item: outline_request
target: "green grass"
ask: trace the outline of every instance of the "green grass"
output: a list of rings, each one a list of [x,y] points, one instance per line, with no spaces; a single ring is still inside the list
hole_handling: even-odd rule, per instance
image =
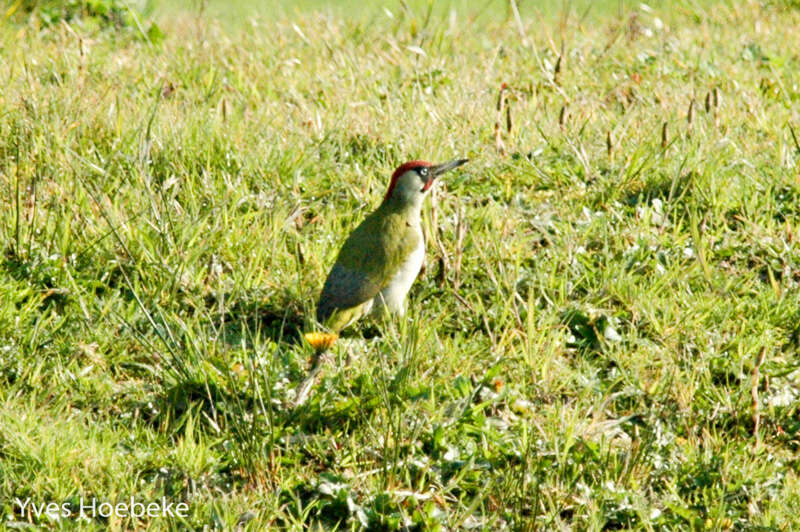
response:
[[[340,7],[241,4],[236,25],[214,20],[215,6],[163,7],[138,27],[104,30],[75,21],[42,27],[34,19],[5,21],[0,34],[0,271],[0,504],[4,526],[80,529],[266,528],[481,529],[791,530],[800,526],[799,436],[800,345],[800,116],[800,12],[789,2],[726,2],[710,5],[687,1],[668,5],[608,2],[583,15],[585,4],[553,3],[540,20],[529,2],[520,2],[519,22],[503,1],[488,4],[489,17],[463,3],[426,14],[425,1],[357,12]],[[426,208],[427,268],[410,293],[408,319],[355,326],[336,346],[324,378],[304,407],[288,408],[312,353],[298,338],[309,327],[316,296],[344,238],[380,200],[393,167],[414,157],[437,161],[469,155],[471,163],[449,176]],[[57,519],[20,512],[15,498],[45,502],[160,500],[189,503],[188,518]],[[498,93],[506,83],[511,130],[501,116],[501,151],[495,141]],[[166,40],[152,45],[141,35],[155,21]]]
[[[297,0],[291,3],[284,0],[192,0],[188,2],[176,2],[172,0],[156,5],[150,0],[150,5],[162,15],[185,10],[188,3],[198,16],[212,16],[229,27],[240,28],[254,18],[286,19],[306,15],[315,11],[327,15],[356,20],[363,24],[376,19],[385,19],[387,15],[391,17],[412,15],[417,24],[445,19],[453,12],[460,17],[460,24],[484,24],[491,21],[497,22],[514,16],[511,3],[506,0],[482,0],[478,2],[467,0],[379,0],[372,2],[354,2],[330,0]],[[515,6],[521,16],[542,18],[551,23],[563,19],[565,14],[584,21],[626,16],[632,8],[636,8],[641,3],[634,0],[550,0],[545,2],[517,1]],[[650,7],[669,5],[665,0],[655,0],[648,3]]]

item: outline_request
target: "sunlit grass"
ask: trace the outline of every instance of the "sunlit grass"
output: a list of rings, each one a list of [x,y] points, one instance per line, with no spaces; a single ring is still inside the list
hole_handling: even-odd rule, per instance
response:
[[[157,23],[167,38],[149,43],[139,30],[9,21],[0,31],[0,179],[0,489],[4,522],[50,527],[199,528],[267,527],[557,529],[793,529],[798,522],[798,410],[800,143],[797,12],[783,3],[658,4],[557,2],[538,9],[521,0],[518,20],[508,2],[454,3],[387,3],[355,11],[348,5],[241,3],[225,11],[215,2],[160,6],[142,27]],[[322,283],[344,238],[380,200],[393,167],[414,157],[438,161],[464,156],[472,161],[446,179],[426,208],[427,268],[410,293],[408,319],[358,325],[337,340],[321,380],[305,405],[290,408],[314,353],[304,340]],[[89,498],[187,501],[191,512],[186,521],[157,519],[82,522],[20,514],[15,498],[60,502]]]

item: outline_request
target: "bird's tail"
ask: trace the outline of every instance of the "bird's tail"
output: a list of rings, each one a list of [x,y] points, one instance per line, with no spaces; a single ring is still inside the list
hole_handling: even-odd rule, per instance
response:
[[[304,333],[305,340],[317,351],[324,351],[331,348],[338,338],[338,334],[334,333],[315,332]]]

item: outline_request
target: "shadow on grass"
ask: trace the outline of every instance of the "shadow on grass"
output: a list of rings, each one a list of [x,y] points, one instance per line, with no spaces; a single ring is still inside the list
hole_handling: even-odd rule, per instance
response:
[[[254,291],[229,302],[227,295],[209,295],[205,297],[205,305],[216,324],[222,324],[221,338],[229,345],[242,345],[242,339],[246,345],[251,345],[253,336],[270,340],[276,343],[298,344],[308,323],[301,304],[286,291],[277,295],[259,291]]]
[[[381,401],[379,391],[372,375],[360,374],[344,382],[340,382],[335,386],[341,390],[346,388],[348,392],[331,397],[326,391],[326,384],[321,382],[317,384],[316,389],[307,403],[296,407],[286,417],[287,424],[297,427],[300,431],[310,434],[325,432],[332,427],[336,427],[345,433],[350,433],[372,417],[376,409],[381,408]],[[333,376],[334,381],[341,378]],[[331,367],[330,372],[334,371]]]
[[[629,206],[635,206],[643,204],[648,205],[653,199],[657,198],[665,202],[682,198],[691,192],[692,182],[695,175],[691,172],[686,172],[674,179],[664,175],[658,176],[653,176],[645,182],[631,188],[623,195],[622,202]]]

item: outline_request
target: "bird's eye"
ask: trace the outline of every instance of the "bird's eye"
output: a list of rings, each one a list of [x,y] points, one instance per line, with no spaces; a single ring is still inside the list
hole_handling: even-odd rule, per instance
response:
[[[428,174],[428,168],[426,167],[421,167],[418,171],[418,172],[421,176],[426,177]]]

